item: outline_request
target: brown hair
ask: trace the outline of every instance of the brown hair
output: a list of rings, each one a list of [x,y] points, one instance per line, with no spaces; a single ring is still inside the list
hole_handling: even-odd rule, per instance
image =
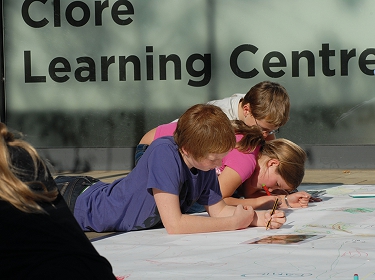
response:
[[[249,153],[253,151],[259,145],[263,146],[265,144],[265,140],[262,133],[261,129],[257,126],[247,126],[243,121],[239,120],[233,120],[232,123],[236,135],[243,135],[242,139],[236,143],[236,149],[243,153]]]
[[[291,188],[296,189],[301,183],[304,176],[305,170],[305,166],[304,166],[307,156],[304,150],[299,146],[293,142],[287,139],[279,138],[271,141],[267,141],[262,150],[260,155],[264,155],[272,159],[277,159],[280,163],[277,169],[278,174],[282,177]]]
[[[44,162],[41,160],[36,151],[30,144],[16,137],[13,133],[9,132],[5,124],[0,123],[0,199],[1,199],[10,203],[15,207],[22,211],[31,213],[36,212],[45,212],[36,202],[51,202],[55,200],[58,194],[57,188],[56,187],[51,190],[47,190],[43,183],[37,180],[40,168],[45,171],[43,175],[47,177],[49,174]],[[31,166],[31,170],[24,170],[12,163],[12,158],[9,150],[16,151],[24,151],[24,154],[28,155]],[[30,178],[32,181],[25,182],[19,178]],[[32,189],[29,185],[37,186],[37,188]]]
[[[251,113],[255,119],[264,120],[273,125],[279,127],[285,125],[289,118],[290,105],[290,101],[289,96],[285,88],[279,84],[274,82],[267,81],[263,81],[253,86],[247,93],[244,97],[241,104],[242,107],[249,102],[250,105]]]
[[[174,133],[174,139],[180,149],[184,148],[189,153],[197,160],[201,159],[207,156],[208,153],[225,153],[233,149],[236,144],[236,140],[233,128],[230,121],[223,111],[217,106],[205,104],[197,104],[188,109],[178,120],[177,127]]]

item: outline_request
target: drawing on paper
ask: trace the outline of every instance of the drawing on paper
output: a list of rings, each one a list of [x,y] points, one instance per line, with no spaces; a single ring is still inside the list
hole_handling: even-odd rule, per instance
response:
[[[298,244],[309,241],[324,237],[324,235],[304,234],[287,234],[283,235],[275,235],[267,236],[256,238],[243,242],[242,244],[282,244],[286,245],[291,244]]]
[[[329,211],[344,212],[353,214],[366,213],[371,213],[375,211],[375,208],[367,207],[341,207],[339,208],[326,209],[310,210],[313,211],[320,211],[318,212],[325,211]]]
[[[321,234],[322,233],[327,234],[331,234],[335,231],[343,232],[348,233],[352,233],[351,228],[354,227],[350,224],[342,222],[337,222],[333,224],[325,224],[327,225],[321,224],[307,224],[298,229],[294,230],[299,233]]]
[[[342,211],[354,214],[361,213],[370,213],[374,212],[375,208],[345,208],[347,209],[342,209]]]

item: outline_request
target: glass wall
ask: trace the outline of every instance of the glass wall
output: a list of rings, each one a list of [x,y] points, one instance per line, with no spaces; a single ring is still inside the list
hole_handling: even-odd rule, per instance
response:
[[[303,146],[371,146],[375,144],[374,92],[375,44],[372,23],[375,2],[370,0],[359,1],[325,0],[304,1],[290,0],[205,0],[180,1],[176,0],[103,0],[99,1],[85,0],[25,0],[21,1],[3,0],[6,114],[5,120],[9,126],[26,134],[28,140],[39,149],[55,150],[74,149],[94,149],[86,155],[102,149],[133,149],[145,132],[158,125],[175,119],[193,104],[224,98],[236,93],[245,93],[258,82],[268,80],[280,83],[287,89],[291,99],[290,119],[278,136],[287,138]]]

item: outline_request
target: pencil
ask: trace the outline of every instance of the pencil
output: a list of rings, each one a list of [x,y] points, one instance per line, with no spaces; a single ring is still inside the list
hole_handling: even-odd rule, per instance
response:
[[[358,274],[354,274],[354,280],[359,280]]]
[[[268,230],[269,227],[272,219],[272,215],[274,214],[276,209],[278,205],[278,198],[276,198],[276,199],[271,212],[271,217],[266,226],[266,230]]]
[[[266,185],[264,184],[262,184],[263,189],[264,189],[268,196],[271,196],[271,194],[268,189]]]

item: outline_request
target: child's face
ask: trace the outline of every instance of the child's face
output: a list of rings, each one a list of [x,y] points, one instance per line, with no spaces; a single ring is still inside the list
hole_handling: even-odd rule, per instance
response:
[[[205,171],[211,170],[221,166],[222,164],[222,160],[228,153],[217,154],[215,153],[209,153],[207,156],[201,159],[197,160],[189,156],[185,157],[185,161],[189,167],[190,168],[194,167],[200,170]]]
[[[261,130],[264,137],[265,138],[266,138],[271,134],[275,133],[276,130],[277,132],[278,127],[276,127],[263,119],[262,120],[258,120],[253,117],[251,117],[245,119],[245,124],[249,126],[257,125]]]
[[[258,189],[262,189],[263,184],[266,185],[270,192],[277,190],[284,190],[288,192],[292,191],[293,189],[289,186],[288,186],[286,182],[281,176],[281,175],[276,172],[277,168],[276,164],[271,166],[264,166],[260,167],[260,171],[258,175],[257,187]]]
[[[245,104],[243,104],[242,111],[243,111],[243,115],[239,115],[239,119],[243,121],[247,126],[254,126],[254,125],[258,126],[261,130],[263,134],[263,137],[266,138],[271,135],[275,133],[277,133],[279,127],[277,127],[263,119],[256,119],[252,114],[249,103]]]

